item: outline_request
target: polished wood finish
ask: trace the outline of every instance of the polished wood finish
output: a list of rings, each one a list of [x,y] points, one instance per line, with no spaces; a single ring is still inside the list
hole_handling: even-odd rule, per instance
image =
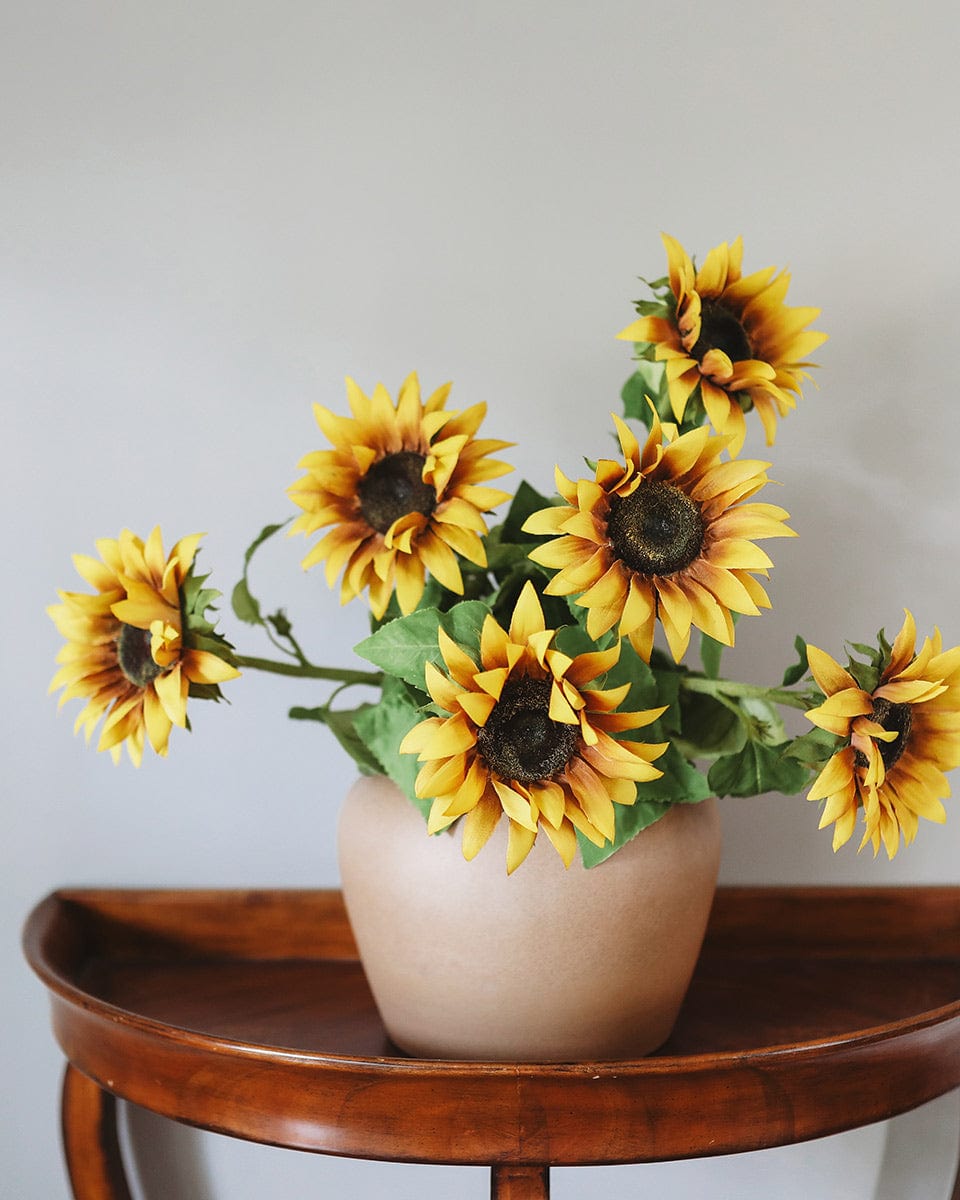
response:
[[[132,1200],[124,1172],[117,1133],[115,1097],[68,1063],[64,1077],[62,1092],[62,1119],[63,1145],[69,1178],[76,1200]]]
[[[363,974],[338,891],[58,891],[34,909],[23,936],[27,957],[51,993],[53,1029],[68,1060],[101,1088],[172,1118],[260,1142],[364,1158],[493,1166],[491,1187],[502,1200],[530,1200],[548,1195],[548,1166],[640,1162],[751,1150],[818,1137],[896,1115],[960,1085],[960,888],[720,888],[704,950],[674,1034],[658,1054],[639,1061],[556,1064],[441,1062],[405,1058],[386,1037]]]
[[[526,1167],[503,1165],[492,1168],[491,1177],[491,1200],[549,1200],[549,1169],[545,1167]]]

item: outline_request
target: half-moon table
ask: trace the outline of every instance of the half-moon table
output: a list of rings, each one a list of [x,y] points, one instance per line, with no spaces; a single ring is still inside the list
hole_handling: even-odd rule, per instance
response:
[[[491,1167],[491,1195],[502,1200],[541,1200],[549,1194],[549,1167],[650,1162],[748,1151],[816,1138],[894,1116],[960,1086],[960,888],[774,888],[720,888],[700,961],[674,1034],[658,1053],[642,1060],[550,1064],[437,1061],[408,1058],[390,1044],[368,988],[338,890],[57,890],[36,906],[24,929],[25,956],[50,993],[53,1031],[67,1060],[62,1099],[64,1151],[75,1200],[130,1200],[116,1130],[116,1096],[190,1125],[276,1146],[360,1158]]]

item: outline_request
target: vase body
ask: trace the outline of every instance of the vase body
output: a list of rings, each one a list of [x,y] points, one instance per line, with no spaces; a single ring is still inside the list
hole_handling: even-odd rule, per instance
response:
[[[622,1060],[644,1056],[662,1045],[672,1029],[699,954],[715,889],[720,855],[720,823],[715,801],[676,806],[606,861],[587,871],[577,858],[567,870],[546,837],[539,837],[528,857],[512,875],[506,876],[506,819],[472,863],[462,858],[459,830],[428,836],[423,817],[389,779],[364,776],[350,789],[340,816],[339,851],[343,895],[370,987],[389,1035],[399,1048],[414,1056],[446,1059],[544,1062]]]

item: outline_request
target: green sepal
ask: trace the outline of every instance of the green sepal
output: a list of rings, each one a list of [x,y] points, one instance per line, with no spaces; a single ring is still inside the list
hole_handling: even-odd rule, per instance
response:
[[[875,646],[863,643],[855,642],[847,643],[852,650],[863,656],[869,663],[879,670],[883,664],[883,651]]]
[[[221,591],[203,586],[210,575],[196,575],[192,565],[179,588],[182,628],[182,640],[184,648],[206,652],[214,655],[232,666],[236,666],[236,658],[233,645],[221,634],[216,631],[215,621],[208,616],[208,610],[216,611],[216,602],[221,596]],[[219,684],[190,681],[188,685],[188,698],[218,701],[225,699]]]
[[[666,318],[670,315],[670,307],[660,300],[638,300],[633,302],[634,308],[638,315],[642,317],[652,316]]]
[[[861,689],[868,693],[873,693],[879,685],[881,672],[878,668],[871,663],[865,663],[850,657],[847,668]]]
[[[883,628],[877,635],[877,646],[860,643],[848,643],[850,649],[863,657],[864,662],[849,655],[847,669],[862,689],[869,693],[873,693],[879,685],[883,672],[889,664],[892,653],[892,648],[887,640]]]
[[[225,701],[229,702],[222,692],[219,684],[202,683],[190,681],[188,685],[188,697],[192,699],[212,700],[216,702]]]
[[[783,756],[795,759],[811,768],[819,768],[829,760],[845,743],[845,739],[839,735],[833,734],[818,727],[814,728],[795,738],[783,751]]]
[[[788,687],[798,682],[809,671],[807,644],[803,636],[797,635],[794,642],[794,646],[798,656],[798,662],[787,668],[783,677],[782,686]]]
[[[781,746],[788,741],[786,730],[780,713],[774,704],[760,697],[744,697],[737,700],[737,706],[746,727],[748,739],[756,741],[764,745],[773,747]]]

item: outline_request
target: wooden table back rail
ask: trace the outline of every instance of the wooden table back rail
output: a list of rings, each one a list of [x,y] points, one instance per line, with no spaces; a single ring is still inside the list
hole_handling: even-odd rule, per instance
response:
[[[185,1123],[277,1146],[363,1158],[491,1166],[491,1194],[501,1200],[532,1200],[549,1195],[549,1166],[647,1162],[746,1151],[819,1137],[899,1114],[960,1085],[960,888],[720,888],[704,949],[676,1031],[658,1054],[635,1062],[548,1064],[444,1062],[406,1058],[387,1040],[363,973],[338,891],[58,890],[37,906],[23,931],[26,956],[49,991],[54,1032],[68,1061],[63,1094],[63,1143],[76,1200],[129,1200],[115,1128],[115,1095]]]

